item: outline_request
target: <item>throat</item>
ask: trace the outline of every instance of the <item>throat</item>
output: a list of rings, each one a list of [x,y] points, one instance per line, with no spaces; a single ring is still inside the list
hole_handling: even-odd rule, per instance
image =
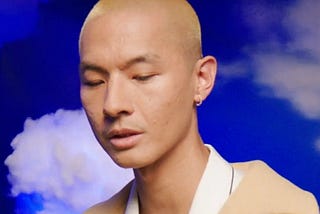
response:
[[[208,150],[205,148],[204,152],[198,155],[185,153],[184,156],[189,158],[180,159],[174,162],[163,162],[160,164],[155,164],[146,168],[134,170],[135,174],[136,190],[139,203],[139,213],[153,213],[155,209],[159,213],[164,213],[168,214],[179,213],[188,213],[189,210],[192,204],[193,198],[205,169],[209,154]]]

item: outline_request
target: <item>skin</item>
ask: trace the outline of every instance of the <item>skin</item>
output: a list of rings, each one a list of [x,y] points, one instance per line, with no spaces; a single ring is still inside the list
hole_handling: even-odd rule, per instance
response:
[[[140,203],[140,213],[152,213],[155,209],[162,213],[187,213],[190,208],[194,194],[206,164],[209,153],[205,147],[198,132],[196,107],[195,103],[206,98],[212,89],[216,71],[216,60],[211,56],[201,57],[201,48],[199,24],[191,7],[184,0],[141,0],[129,1],[101,1],[91,12],[85,22],[80,37],[80,57],[81,99],[88,118],[95,135],[100,144],[113,160],[117,164],[122,167],[134,169]],[[134,134],[128,137],[122,136],[116,139],[109,137],[110,132],[115,130],[133,130]],[[177,194],[184,191],[183,195]]]

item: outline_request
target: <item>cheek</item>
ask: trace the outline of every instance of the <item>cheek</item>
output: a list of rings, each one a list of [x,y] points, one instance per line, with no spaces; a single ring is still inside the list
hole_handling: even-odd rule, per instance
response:
[[[86,89],[85,87],[80,89],[80,96],[83,107],[87,110],[96,110],[96,111],[103,108],[104,96],[104,91],[103,93],[104,88],[103,87],[96,89]]]
[[[84,89],[83,86],[81,86],[80,91],[80,97],[82,104],[84,108],[88,108],[86,107],[89,106],[90,100],[92,99],[88,90]]]
[[[97,93],[93,94],[93,93],[86,90],[81,90],[80,93],[81,100],[82,104],[90,123],[92,127],[92,128],[96,129],[98,123],[99,125],[100,121],[103,121],[103,99],[100,98],[99,93]]]
[[[189,87],[183,87],[176,81],[170,81],[166,84],[160,85],[159,84],[156,91],[152,91],[148,96],[147,102],[142,106],[143,110],[140,110],[146,119],[154,126],[160,127],[160,131],[166,129],[166,127],[170,127],[174,128],[175,124],[179,123],[183,121],[185,122],[187,118],[186,117],[190,116],[193,108],[193,96],[192,92]],[[148,114],[145,113],[148,112]]]

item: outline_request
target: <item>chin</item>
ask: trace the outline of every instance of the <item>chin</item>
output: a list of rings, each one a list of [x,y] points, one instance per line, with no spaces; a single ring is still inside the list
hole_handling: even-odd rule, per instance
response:
[[[130,158],[113,158],[112,156],[112,158],[116,165],[117,165],[122,168],[129,169],[127,168],[137,169],[146,167],[148,165],[145,160],[133,160]]]
[[[129,168],[134,168],[134,165],[132,163],[124,161],[118,161],[120,160],[115,161],[114,159],[115,164],[122,168],[128,169]]]
[[[122,168],[128,169],[129,168],[138,168],[136,167],[140,164],[137,164],[137,163],[133,161],[128,158],[120,157],[122,158],[116,157],[111,157],[111,158],[114,162],[117,165]]]

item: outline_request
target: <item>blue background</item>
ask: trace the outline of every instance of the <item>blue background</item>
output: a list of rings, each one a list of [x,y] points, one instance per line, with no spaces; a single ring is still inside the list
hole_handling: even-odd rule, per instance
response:
[[[3,163],[6,157],[13,152],[9,144],[15,136],[23,130],[23,123],[27,117],[38,118],[45,114],[53,112],[60,108],[69,109],[78,109],[82,106],[79,100],[78,61],[78,52],[77,48],[78,36],[82,23],[87,13],[96,1],[88,0],[45,0],[31,1],[5,0],[0,2],[0,122],[0,162]],[[320,130],[320,119],[308,119],[296,111],[288,101],[270,96],[263,96],[260,92],[264,89],[252,80],[252,75],[247,75],[236,78],[227,79],[219,73],[214,91],[199,109],[200,131],[205,141],[212,144],[229,161],[242,161],[256,159],[264,160],[278,172],[299,186],[314,193],[320,201],[320,153],[316,149],[314,143],[319,136]],[[222,1],[197,0],[191,1],[199,15],[203,30],[203,53],[216,56],[219,63],[227,64],[246,57],[241,50],[246,46],[258,43],[263,38],[257,37],[253,29],[248,27],[240,17],[244,5],[249,5],[251,1]],[[1,174],[0,179],[0,207],[1,213],[13,213],[14,207],[18,206],[21,213],[28,213],[28,197],[22,197],[18,200],[9,197],[10,186],[7,181],[8,169],[0,163]],[[267,3],[281,10],[297,2],[286,0],[274,1],[256,1],[262,4]],[[282,39],[284,43],[290,38],[278,24],[271,27]]]

